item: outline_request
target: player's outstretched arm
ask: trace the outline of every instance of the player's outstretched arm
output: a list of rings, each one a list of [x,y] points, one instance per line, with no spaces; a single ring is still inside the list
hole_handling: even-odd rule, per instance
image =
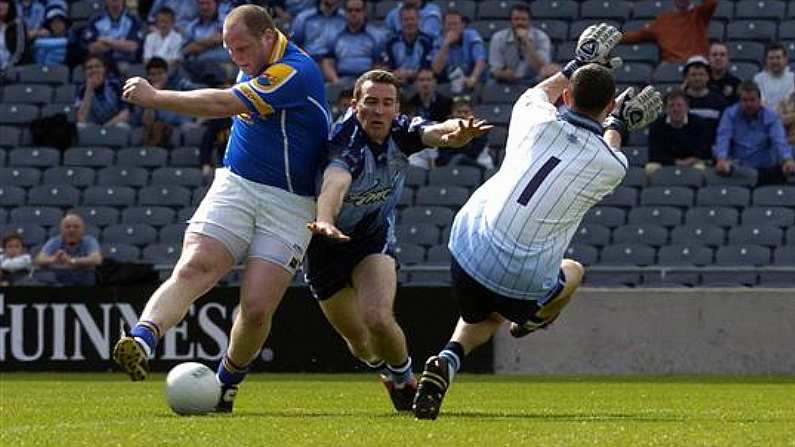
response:
[[[488,132],[494,126],[489,124],[484,120],[472,118],[467,120],[461,119],[450,119],[443,122],[425,127],[422,134],[422,143],[430,147],[449,148],[459,148],[465,146],[472,140]]]
[[[315,221],[307,224],[308,229],[314,234],[317,234],[341,241],[347,241],[351,239],[336,227],[334,223],[343,203],[344,198],[352,182],[352,176],[348,171],[332,165],[327,168],[324,172],[323,181],[320,194],[317,201],[317,216]]]
[[[613,149],[620,149],[623,142],[627,139],[629,132],[643,129],[655,120],[662,110],[662,102],[661,95],[652,86],[648,86],[636,95],[634,87],[629,87],[616,98],[616,105],[603,124],[605,128],[604,138]]]
[[[125,83],[122,96],[125,101],[142,107],[174,111],[181,114],[202,117],[228,117],[248,112],[248,110],[242,101],[235,95],[231,89],[203,89],[187,91],[156,90],[146,79],[139,77],[129,78]]]

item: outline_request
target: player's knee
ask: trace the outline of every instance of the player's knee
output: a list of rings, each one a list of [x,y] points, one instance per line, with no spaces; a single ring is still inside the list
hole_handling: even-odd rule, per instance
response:
[[[365,325],[371,333],[379,334],[383,333],[387,333],[390,329],[394,321],[394,318],[391,310],[383,309],[371,309],[373,310],[366,311],[363,316]]]
[[[241,308],[241,316],[247,323],[259,326],[265,325],[269,323],[278,306],[278,300],[272,300],[265,296],[259,295],[247,295],[243,297],[244,302]]]
[[[577,261],[569,259],[564,259],[561,267],[563,270],[566,277],[566,282],[572,284],[578,284],[581,282],[585,272],[583,265]]]
[[[214,281],[215,277],[215,270],[211,262],[200,257],[192,257],[182,262],[178,263],[173,274],[178,281],[185,282],[189,282],[195,284],[209,283]]]

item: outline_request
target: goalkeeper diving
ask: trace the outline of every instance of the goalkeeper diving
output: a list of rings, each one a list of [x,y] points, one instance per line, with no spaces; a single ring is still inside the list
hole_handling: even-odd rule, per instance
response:
[[[576,261],[563,256],[585,213],[619,185],[627,173],[627,157],[619,151],[629,132],[643,129],[658,116],[662,107],[661,95],[650,86],[637,93],[632,87],[614,98],[616,88],[612,69],[620,65],[620,58],[611,58],[610,52],[621,39],[621,33],[613,26],[600,24],[588,27],[579,38],[574,57],[563,70],[522,94],[513,108],[506,147],[506,157],[499,171],[475,191],[455,217],[448,246],[452,255],[451,268],[454,295],[457,300],[461,317],[448,344],[436,355],[427,359],[413,406],[417,419],[436,419],[444,396],[467,354],[490,339],[504,322],[509,322],[512,336],[521,337],[548,326],[558,317],[583,279],[584,267]],[[554,105],[562,95],[568,111],[559,115]]]

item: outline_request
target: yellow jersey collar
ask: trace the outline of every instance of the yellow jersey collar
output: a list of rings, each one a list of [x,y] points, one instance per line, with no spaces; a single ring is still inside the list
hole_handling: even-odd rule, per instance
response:
[[[287,48],[288,40],[279,30],[274,29],[277,35],[277,37],[272,49],[271,55],[268,61],[268,65],[274,64],[279,60],[283,58]]]

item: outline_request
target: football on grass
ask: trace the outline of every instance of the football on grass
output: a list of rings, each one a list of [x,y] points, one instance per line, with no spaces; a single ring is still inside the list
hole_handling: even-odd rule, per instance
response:
[[[166,396],[169,407],[176,413],[181,415],[204,414],[213,411],[219,400],[221,391],[220,385],[213,371],[202,363],[188,362],[175,366],[168,374],[166,380]]]

